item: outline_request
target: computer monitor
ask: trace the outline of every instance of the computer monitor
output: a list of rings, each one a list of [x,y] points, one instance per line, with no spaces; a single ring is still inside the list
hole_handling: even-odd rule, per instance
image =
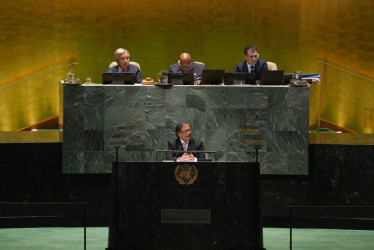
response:
[[[202,71],[201,84],[209,84],[213,85],[222,84],[224,76],[224,70],[216,69],[206,69]]]
[[[261,85],[283,85],[283,77],[284,71],[282,70],[270,70],[266,71],[262,71],[261,74],[261,79],[260,81]]]
[[[283,79],[283,84],[285,85],[290,84],[292,77],[292,73],[287,73],[289,74],[284,74]]]
[[[130,85],[134,84],[135,80],[135,78],[134,73],[128,73],[130,72],[124,73],[113,73],[103,72],[102,75],[102,84],[107,84],[126,85]]]
[[[226,85],[230,85],[235,84],[233,85],[248,84],[255,84],[256,80],[256,75],[255,73],[241,72],[226,72],[228,73],[224,73],[224,84]]]
[[[192,85],[194,84],[193,75],[191,72],[177,72],[179,73],[172,72],[168,72],[168,82],[173,84],[176,85]]]

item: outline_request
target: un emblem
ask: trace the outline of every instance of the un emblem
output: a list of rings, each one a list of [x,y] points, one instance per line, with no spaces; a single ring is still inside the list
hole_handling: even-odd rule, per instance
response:
[[[185,185],[185,184],[189,185],[194,183],[198,175],[198,171],[196,167],[193,165],[184,164],[182,165],[178,165],[175,169],[175,177],[179,184]]]

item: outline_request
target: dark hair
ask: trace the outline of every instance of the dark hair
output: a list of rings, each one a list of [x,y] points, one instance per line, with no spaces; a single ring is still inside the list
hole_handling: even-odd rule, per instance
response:
[[[176,134],[179,139],[178,132],[180,132],[183,126],[189,123],[181,122],[180,122],[176,125],[175,132]]]
[[[257,51],[257,47],[254,45],[249,45],[245,47],[244,50],[244,55],[247,55],[247,52],[250,51]]]

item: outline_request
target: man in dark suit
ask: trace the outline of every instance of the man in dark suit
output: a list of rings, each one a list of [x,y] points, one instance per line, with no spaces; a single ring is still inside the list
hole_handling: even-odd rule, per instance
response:
[[[244,55],[245,61],[237,64],[235,67],[234,72],[243,72],[256,73],[256,80],[260,80],[261,76],[261,72],[265,70],[268,70],[267,62],[263,60],[259,59],[259,55],[257,51],[257,47],[253,45],[249,45],[244,48]]]
[[[178,123],[175,130],[176,134],[178,138],[173,140],[168,141],[168,150],[178,150],[185,151],[184,153],[168,152],[167,155],[168,160],[173,160],[181,162],[193,162],[199,160],[199,161],[204,160],[204,153],[190,153],[187,151],[203,151],[203,142],[192,138],[192,132],[189,124],[185,123]]]
[[[193,74],[193,78],[194,82],[199,82],[197,81],[201,80],[202,72],[207,67],[202,63],[193,62],[193,60],[189,54],[187,53],[182,53],[179,58],[179,62],[169,66],[169,71],[175,73],[187,72],[191,72]]]
[[[140,70],[138,67],[129,63],[130,54],[128,50],[122,48],[118,48],[114,53],[116,61],[118,65],[110,68],[105,72],[110,73],[126,73],[126,72],[130,73],[134,73],[135,83],[142,83],[142,78]]]

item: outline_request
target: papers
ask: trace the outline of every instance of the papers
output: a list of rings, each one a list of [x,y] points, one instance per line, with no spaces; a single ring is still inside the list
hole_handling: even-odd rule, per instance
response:
[[[302,74],[302,78],[303,80],[306,79],[304,80],[311,79],[313,83],[314,82],[320,83],[320,74],[316,73],[311,73],[313,74]]]

